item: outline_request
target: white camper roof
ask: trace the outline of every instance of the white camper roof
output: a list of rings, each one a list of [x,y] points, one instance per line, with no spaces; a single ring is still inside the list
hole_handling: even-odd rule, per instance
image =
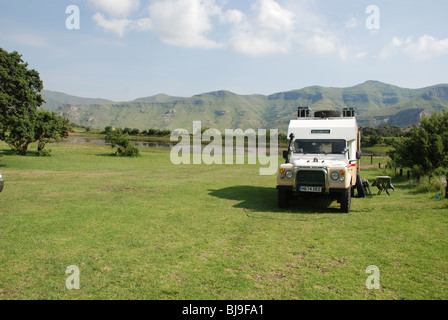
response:
[[[348,118],[339,117],[335,118],[307,118],[296,120],[291,120],[288,129],[288,140],[291,133],[293,133],[296,139],[326,139],[324,140],[333,139],[342,139],[348,141],[357,139],[358,126],[355,118]]]

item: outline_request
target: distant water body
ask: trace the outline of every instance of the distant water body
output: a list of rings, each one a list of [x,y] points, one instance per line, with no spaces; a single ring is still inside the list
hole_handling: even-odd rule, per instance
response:
[[[61,143],[87,143],[101,145],[106,146],[111,144],[105,142],[105,140],[97,137],[85,136],[70,136]],[[167,150],[171,150],[177,143],[156,142],[152,141],[153,142],[133,140],[131,142],[138,147],[143,148],[153,148]],[[204,148],[208,145],[206,144],[202,144],[201,147]],[[283,148],[279,148],[279,154],[281,154]],[[190,152],[193,152],[192,147]],[[267,149],[268,153],[269,153],[269,148]],[[247,151],[247,148],[244,149]]]
[[[70,136],[61,143],[88,143],[100,145],[111,145],[108,143],[106,143],[104,139],[96,138],[98,137],[80,136]],[[140,147],[144,148],[145,147],[169,150],[174,146],[174,144],[159,142],[137,141],[130,141],[133,143],[137,146]]]

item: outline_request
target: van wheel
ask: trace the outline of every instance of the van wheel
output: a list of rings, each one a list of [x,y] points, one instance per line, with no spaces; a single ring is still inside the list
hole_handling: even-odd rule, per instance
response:
[[[345,213],[349,213],[350,212],[351,202],[351,192],[350,188],[344,190],[341,200],[341,212]]]
[[[289,192],[285,190],[279,189],[278,190],[278,204],[279,208],[288,208],[289,206]]]
[[[357,174],[356,189],[357,189],[358,197],[363,198],[367,197],[366,196],[366,191],[365,191],[361,176],[360,174]]]

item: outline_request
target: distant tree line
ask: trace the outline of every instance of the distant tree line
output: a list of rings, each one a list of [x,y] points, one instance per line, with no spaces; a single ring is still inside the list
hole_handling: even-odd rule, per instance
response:
[[[49,143],[57,142],[67,137],[70,130],[69,120],[52,112],[41,109],[41,105],[45,102],[40,93],[43,88],[43,84],[37,71],[28,69],[28,64],[23,61],[20,54],[15,51],[10,53],[0,48],[0,139],[6,142],[13,150],[17,154],[22,155],[26,155],[30,144],[37,142],[38,146],[37,155],[49,155],[49,151],[45,150],[45,146]]]
[[[402,135],[402,130],[399,126],[389,125],[382,125],[378,127],[377,128],[369,126],[363,127],[361,127],[362,135],[365,136],[370,136],[391,137],[398,137]]]
[[[398,137],[403,136],[403,131],[399,126],[387,125],[382,125],[377,128],[369,126],[363,127],[360,128],[362,135],[361,143],[363,147],[368,147],[380,144],[392,145]]]
[[[154,136],[159,137],[170,136],[172,131],[168,130],[150,129],[140,131],[140,129],[134,128],[126,128],[122,129],[120,128],[116,128],[115,130],[121,130],[122,133],[125,134],[132,136]],[[108,126],[103,130],[106,135],[112,131],[114,131],[114,130],[113,126]]]

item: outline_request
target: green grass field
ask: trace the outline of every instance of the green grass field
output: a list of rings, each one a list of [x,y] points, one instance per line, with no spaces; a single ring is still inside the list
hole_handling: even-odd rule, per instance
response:
[[[298,203],[286,211],[277,209],[276,176],[259,176],[259,165],[172,165],[169,151],[145,148],[140,158],[120,158],[112,156],[111,147],[85,144],[63,144],[48,146],[53,150],[52,157],[14,156],[3,142],[0,148],[5,189],[0,195],[0,299],[195,299],[448,299],[448,200],[436,200],[434,193],[418,193],[404,180],[394,180],[395,190],[391,195],[376,195],[376,187],[372,198],[353,199],[351,214],[341,214],[335,202],[328,207],[310,202]],[[379,266],[381,286],[379,290],[366,288],[366,268],[371,265]],[[76,265],[80,270],[80,290],[66,289],[66,267]],[[361,172],[370,182],[383,173],[376,168]]]

